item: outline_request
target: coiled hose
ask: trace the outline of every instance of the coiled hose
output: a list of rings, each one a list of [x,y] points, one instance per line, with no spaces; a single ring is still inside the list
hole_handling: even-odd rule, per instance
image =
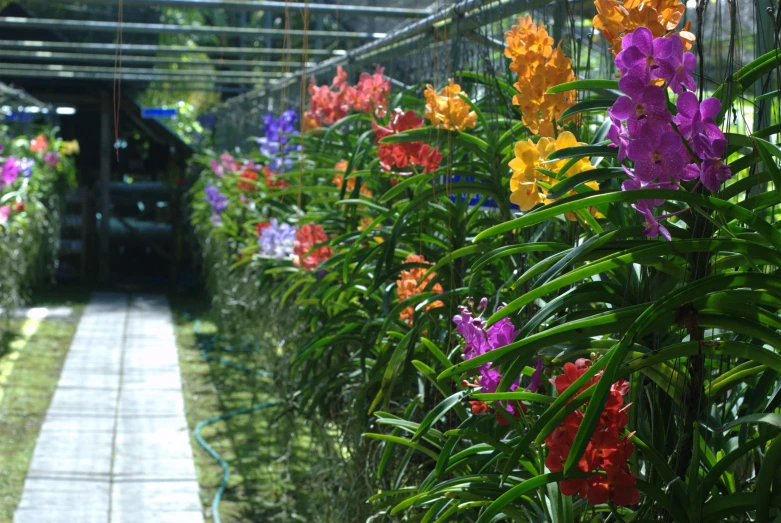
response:
[[[206,427],[215,423],[228,420],[234,417],[281,405],[279,401],[269,401],[228,412],[199,422],[193,431],[196,442],[219,464],[223,472],[221,481],[213,497],[211,510],[214,523],[221,523],[219,511],[221,500],[230,478],[230,469],[228,463],[202,438],[201,431]],[[229,368],[251,374],[255,374],[261,377],[271,379],[274,375],[264,370],[255,370],[209,354],[210,351],[221,350],[228,352],[251,352],[258,349],[254,347],[249,350],[234,350],[231,346],[218,347],[215,342],[218,338],[212,337],[198,342],[200,354],[206,361],[214,362]],[[197,339],[200,329],[200,320],[196,320],[193,331]],[[185,313],[184,317],[193,318]]]

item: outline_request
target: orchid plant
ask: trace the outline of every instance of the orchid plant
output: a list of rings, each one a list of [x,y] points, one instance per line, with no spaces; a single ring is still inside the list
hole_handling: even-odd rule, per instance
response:
[[[778,53],[768,53],[734,72],[726,83],[704,96],[689,23],[677,31],[683,6],[676,1],[626,2],[598,0],[595,23],[607,39],[619,79],[578,79],[577,68],[542,25],[525,16],[507,33],[505,58],[516,85],[465,70],[443,85],[425,84],[394,94],[380,70],[362,75],[354,88],[342,69],[330,85],[311,84],[299,150],[275,151],[296,157],[295,167],[273,180],[243,180],[259,190],[237,186],[248,163],[270,161],[211,156],[195,189],[194,218],[213,269],[222,309],[254,318],[260,311],[238,309],[235,292],[275,299],[281,314],[294,313],[307,334],[290,356],[298,408],[338,431],[350,467],[363,477],[359,491],[372,503],[352,505],[350,518],[428,521],[770,521],[778,517],[779,405],[781,283],[775,274],[781,262],[775,207],[781,202],[777,121],[746,137],[724,123],[736,100],[781,64]],[[507,99],[511,114],[499,114],[493,98]]]
[[[0,126],[0,275],[0,309],[7,310],[20,305],[31,286],[51,276],[56,265],[59,242],[59,198],[65,190],[75,185],[75,172],[74,155],[79,153],[78,142],[67,142],[57,137],[57,129],[49,129],[31,138],[24,136],[12,136],[10,128]]]

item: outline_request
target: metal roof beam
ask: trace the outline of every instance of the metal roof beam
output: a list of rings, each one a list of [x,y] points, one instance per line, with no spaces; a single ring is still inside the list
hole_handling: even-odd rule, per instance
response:
[[[25,91],[20,89],[16,89],[4,83],[0,82],[0,100],[5,104],[9,103],[9,99],[13,99],[18,101],[18,103],[23,103],[28,106],[47,107],[52,107],[48,104],[42,102]]]
[[[209,69],[185,69],[177,70],[142,68],[117,68],[106,66],[67,66],[55,64],[25,64],[0,62],[0,73],[7,69],[24,70],[33,72],[44,71],[64,71],[90,73],[104,73],[114,75],[124,74],[137,75],[177,77],[182,76],[186,77],[197,76],[211,78],[227,77],[248,79],[252,80],[262,78],[280,78],[289,73],[258,71],[217,71]]]
[[[124,34],[169,34],[214,35],[257,37],[265,36],[281,38],[290,37],[331,38],[373,40],[385,37],[385,33],[377,33],[346,31],[327,31],[286,29],[251,28],[165,24],[121,23],[111,21],[72,20],[14,17],[0,17],[0,27],[23,29],[45,29],[61,31],[70,31],[87,32],[91,31],[116,33],[121,29]]]
[[[220,109],[233,104],[244,102],[253,97],[262,96],[289,87],[304,78],[316,76],[332,70],[341,65],[349,64],[353,66],[365,64],[380,55],[389,52],[400,53],[401,50],[424,41],[436,41],[437,34],[446,34],[449,39],[468,32],[502,18],[524,10],[530,10],[545,4],[551,0],[496,0],[488,4],[483,0],[463,0],[445,9],[432,14],[427,18],[415,21],[394,31],[383,38],[365,44],[340,56],[326,60],[311,68],[304,70],[271,84],[267,87],[228,100],[219,106]]]
[[[221,67],[236,67],[245,68],[252,67],[285,68],[290,70],[304,66],[303,62],[280,61],[232,60],[216,59],[212,60],[204,59],[192,59],[184,60],[180,57],[167,57],[128,55],[121,55],[121,61],[123,65],[144,64],[148,65],[161,64],[177,64],[187,66],[195,65]],[[16,51],[0,49],[0,61],[16,60],[23,61],[37,61],[75,63],[87,62],[100,63],[109,63],[114,64],[118,57],[114,54],[69,53],[46,51]],[[312,62],[307,62],[306,66],[316,65]]]
[[[137,82],[150,83],[164,83],[188,85],[195,84],[206,87],[222,84],[240,85],[245,84],[259,85],[266,82],[262,79],[252,80],[245,78],[231,78],[225,77],[209,78],[201,76],[188,77],[184,76],[173,77],[169,76],[152,76],[127,73],[120,76],[123,82],[133,83]],[[70,80],[112,81],[119,78],[112,73],[105,73],[83,72],[63,70],[57,71],[43,70],[39,71],[23,70],[4,67],[0,68],[0,78],[6,79],[11,78],[24,78]]]
[[[321,4],[296,2],[262,1],[243,0],[124,0],[123,4],[125,8],[140,7],[164,7],[206,9],[229,9],[234,10],[271,12],[300,11],[307,9],[313,14],[329,14],[343,16],[365,16],[389,18],[423,18],[429,15],[430,11],[423,9],[353,5]],[[117,0],[81,0],[81,2],[96,5],[117,5]]]
[[[102,52],[109,52],[113,53],[118,50],[144,54],[173,54],[177,55],[190,54],[204,54],[226,56],[274,55],[301,55],[305,54],[310,56],[319,55],[343,55],[345,51],[334,50],[269,48],[247,47],[200,47],[130,44],[96,43],[61,42],[45,41],[28,41],[0,40],[0,48],[24,50],[42,50],[46,49],[76,51],[81,53]]]

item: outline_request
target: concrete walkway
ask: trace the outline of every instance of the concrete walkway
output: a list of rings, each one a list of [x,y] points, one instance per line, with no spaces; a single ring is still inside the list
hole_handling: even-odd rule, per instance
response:
[[[14,523],[137,523],[158,521],[168,523],[204,523],[185,416],[180,374],[171,315],[166,300],[160,297],[113,294],[94,294],[80,322],[36,446]]]

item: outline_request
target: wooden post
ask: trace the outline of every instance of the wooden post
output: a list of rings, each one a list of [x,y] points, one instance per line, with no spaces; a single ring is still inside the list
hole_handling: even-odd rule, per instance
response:
[[[181,251],[180,208],[180,191],[175,179],[171,191],[171,197],[169,207],[170,215],[169,217],[172,229],[171,260],[171,264],[169,276],[170,284],[170,291],[172,295],[176,293],[179,273],[179,266],[181,262]]]
[[[89,190],[85,187],[80,187],[78,190],[80,207],[82,220],[81,221],[81,242],[80,265],[80,280],[83,285],[87,280],[89,271],[88,266],[88,255],[90,251],[90,238],[92,238],[92,221],[95,215],[91,207]]]
[[[103,92],[101,100],[101,126],[100,169],[98,185],[98,195],[101,218],[99,233],[99,279],[102,284],[109,281],[111,277],[110,262],[110,219],[111,215],[110,202],[111,158],[113,151],[112,128],[111,122],[112,116],[112,104],[108,92]]]

